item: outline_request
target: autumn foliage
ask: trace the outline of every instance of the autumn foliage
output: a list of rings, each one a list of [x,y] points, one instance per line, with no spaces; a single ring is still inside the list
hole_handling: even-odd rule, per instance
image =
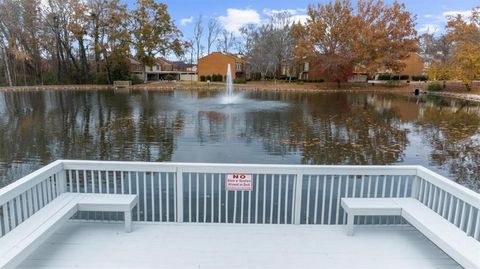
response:
[[[380,68],[386,68],[396,72],[401,71],[404,66],[401,61],[406,59],[410,53],[417,51],[416,32],[414,28],[415,17],[407,11],[404,5],[394,1],[392,5],[387,5],[381,1],[369,0],[359,0],[355,8],[349,0],[337,0],[325,4],[321,3],[309,6],[307,24],[296,23],[292,28],[292,34],[296,39],[295,54],[299,62],[307,59],[312,62],[317,62],[324,73],[330,80],[339,82],[347,79],[352,75],[355,68],[359,68],[372,75]]]

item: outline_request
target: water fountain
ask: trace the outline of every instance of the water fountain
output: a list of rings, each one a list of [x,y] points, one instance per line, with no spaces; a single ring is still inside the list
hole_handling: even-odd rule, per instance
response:
[[[222,97],[222,104],[233,104],[238,102],[239,95],[234,95],[233,90],[233,83],[231,71],[231,65],[229,64],[227,65],[226,82],[226,93],[224,97],[223,99]]]

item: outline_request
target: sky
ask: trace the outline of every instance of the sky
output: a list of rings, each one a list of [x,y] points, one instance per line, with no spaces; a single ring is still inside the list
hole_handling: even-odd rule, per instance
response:
[[[238,29],[247,24],[260,24],[273,12],[281,10],[288,10],[294,15],[294,19],[299,20],[306,20],[306,9],[310,4],[323,3],[327,3],[328,0],[315,1],[309,0],[267,0],[261,1],[245,0],[163,0],[168,6],[169,12],[178,28],[182,31],[185,39],[192,39],[195,18],[202,14],[205,25],[210,17],[217,17],[221,23],[227,30],[238,33]],[[419,34],[428,33],[439,33],[443,31],[446,23],[446,16],[460,13],[467,16],[474,6],[480,6],[479,0],[401,0],[398,2],[405,3],[407,10],[417,16],[416,24],[416,28]],[[386,3],[392,3],[392,0],[385,0]],[[128,0],[130,5],[134,0]]]

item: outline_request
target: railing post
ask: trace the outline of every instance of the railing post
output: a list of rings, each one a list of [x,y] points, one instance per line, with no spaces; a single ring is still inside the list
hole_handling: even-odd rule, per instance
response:
[[[176,196],[177,202],[176,204],[177,208],[175,209],[177,213],[177,222],[183,222],[183,172],[181,168],[177,167],[176,172]]]
[[[420,178],[416,175],[415,175],[412,183],[412,187],[411,198],[417,199],[417,200],[419,199],[420,187]]]
[[[58,178],[58,182],[59,186],[58,186],[60,195],[61,194],[67,192],[66,171],[67,170],[63,169],[57,173]]]
[[[301,210],[302,194],[303,174],[299,172],[296,176],[295,195],[294,204],[295,202],[294,213],[294,224],[299,225],[301,222]]]

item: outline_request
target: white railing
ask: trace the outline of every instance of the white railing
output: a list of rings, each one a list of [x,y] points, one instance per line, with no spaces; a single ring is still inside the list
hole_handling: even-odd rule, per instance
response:
[[[16,227],[59,195],[62,191],[64,181],[63,178],[64,173],[62,161],[56,161],[44,167],[1,189],[0,190],[0,237],[4,235]]]
[[[151,222],[196,222],[219,223],[292,224],[346,224],[346,215],[340,205],[340,198],[345,197],[414,197],[474,238],[480,241],[480,194],[474,192],[420,166],[320,166],[284,165],[216,164],[75,161],[66,160],[55,162],[13,183],[0,191],[0,209],[1,235],[5,234],[34,212],[62,192],[110,193],[137,194],[139,198],[139,204],[134,210],[134,221]],[[227,173],[244,173],[253,174],[253,191],[225,191],[225,178]],[[358,224],[398,224],[404,221],[398,217],[364,217],[356,219]],[[88,213],[84,212],[75,218],[102,221],[121,220],[122,216],[115,213]],[[38,203],[40,194],[42,203]]]

